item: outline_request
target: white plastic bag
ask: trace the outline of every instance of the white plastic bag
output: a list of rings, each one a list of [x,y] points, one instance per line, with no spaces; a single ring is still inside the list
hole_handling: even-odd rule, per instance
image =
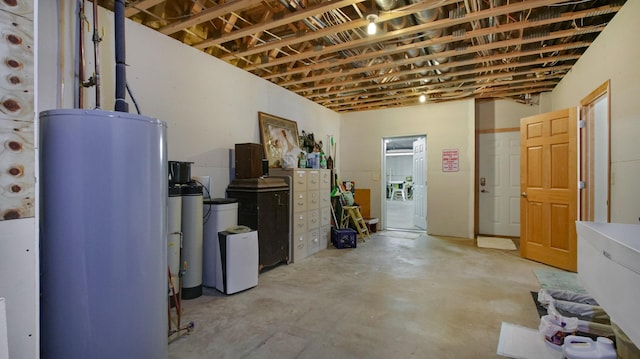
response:
[[[609,322],[610,320],[608,315],[602,307],[585,304],[570,302],[569,301],[555,300],[554,303],[555,309],[564,312],[568,315],[580,317],[584,319],[588,319],[592,321],[601,322]]]
[[[292,168],[297,168],[298,166],[299,156],[301,152],[300,148],[298,147],[294,147],[293,149],[283,154],[283,168],[287,169]]]
[[[583,320],[576,317],[579,332],[594,334],[595,335],[607,337],[612,337],[614,333],[612,328],[609,324],[608,315],[607,320],[600,323],[589,320]],[[548,315],[561,316],[563,315],[556,309],[556,302],[552,302],[548,305],[547,309]]]
[[[597,301],[589,295],[565,290],[549,289],[541,289],[538,293],[538,300],[542,305],[546,305],[551,299],[562,300],[577,303],[592,305],[598,306]]]

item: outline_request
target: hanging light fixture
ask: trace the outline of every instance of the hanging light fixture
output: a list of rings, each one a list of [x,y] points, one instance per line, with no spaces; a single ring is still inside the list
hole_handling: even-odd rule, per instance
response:
[[[378,15],[375,13],[371,13],[366,16],[367,20],[369,20],[369,23],[367,27],[367,33],[370,35],[375,35],[377,31],[377,27],[375,23],[378,19]]]
[[[369,12],[367,13],[366,18],[369,22],[368,26],[367,27],[367,31],[368,35],[375,35],[377,31],[377,27],[375,22],[378,20],[378,13],[376,9],[375,0],[371,0],[371,7]]]
[[[422,93],[419,97],[419,101],[420,103],[424,103],[426,100],[426,96],[423,94]]]

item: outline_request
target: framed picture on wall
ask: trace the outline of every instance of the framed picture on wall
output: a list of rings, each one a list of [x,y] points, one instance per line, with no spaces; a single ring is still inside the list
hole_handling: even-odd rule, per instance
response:
[[[297,123],[283,118],[261,112],[259,112],[259,123],[261,138],[261,142],[263,145],[266,159],[268,159],[270,168],[279,168],[284,166],[284,156],[289,152],[299,147],[299,141]]]

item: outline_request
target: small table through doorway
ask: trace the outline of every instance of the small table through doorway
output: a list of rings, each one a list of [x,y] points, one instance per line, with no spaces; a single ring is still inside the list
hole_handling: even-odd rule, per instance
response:
[[[405,187],[405,181],[388,181],[388,190],[390,193],[390,198],[391,200],[395,200],[396,196],[400,196],[404,202],[405,198],[406,200]]]

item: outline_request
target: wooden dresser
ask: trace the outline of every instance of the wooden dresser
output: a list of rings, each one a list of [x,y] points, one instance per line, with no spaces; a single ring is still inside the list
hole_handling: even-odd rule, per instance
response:
[[[289,233],[290,212],[289,207],[289,187],[283,178],[268,178],[237,179],[231,182],[227,189],[227,197],[238,199],[238,224],[247,226],[258,231],[259,253],[259,270],[276,265],[280,263],[286,263],[290,262],[289,253],[290,238]]]
[[[289,177],[290,181],[292,197],[291,211],[292,235],[291,243],[292,251],[292,258],[294,262],[312,255],[322,249],[326,249],[329,242],[332,216],[330,206],[331,184],[331,170],[323,169],[283,169],[273,168],[269,170],[270,176]]]

